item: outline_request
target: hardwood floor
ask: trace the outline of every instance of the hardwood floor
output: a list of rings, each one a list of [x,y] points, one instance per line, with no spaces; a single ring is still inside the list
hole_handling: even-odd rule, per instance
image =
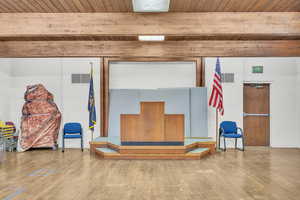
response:
[[[273,149],[256,147],[248,148],[245,152],[230,150],[225,153],[218,153],[200,160],[160,160],[156,161],[150,160],[101,160],[90,154],[86,149],[83,154],[80,150],[68,149],[64,154],[59,151],[39,150],[22,153],[6,153],[6,159],[0,166],[0,199],[11,200],[82,200],[149,200],[173,200],[177,199],[184,200],[192,199],[211,200],[250,200],[254,199],[263,200],[298,200],[300,196],[300,149]]]

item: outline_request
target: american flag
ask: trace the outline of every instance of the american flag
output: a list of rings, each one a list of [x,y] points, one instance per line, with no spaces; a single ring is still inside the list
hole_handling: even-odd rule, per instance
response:
[[[222,116],[224,114],[223,99],[223,94],[221,80],[221,70],[219,58],[217,58],[216,66],[215,71],[214,78],[213,82],[212,91],[209,101],[209,106],[215,107],[219,112]]]

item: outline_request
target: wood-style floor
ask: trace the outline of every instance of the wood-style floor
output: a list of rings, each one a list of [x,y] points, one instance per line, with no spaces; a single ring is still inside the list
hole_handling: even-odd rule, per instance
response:
[[[261,200],[300,200],[300,149],[280,149],[258,148],[249,148],[244,152],[230,150],[225,153],[219,153],[199,160],[102,160],[90,154],[87,149],[83,154],[80,150],[74,150],[67,149],[64,154],[59,151],[43,150],[31,151],[23,153],[7,153],[5,162],[0,165],[0,199],[11,200],[82,200],[166,200],[250,200],[254,199]]]

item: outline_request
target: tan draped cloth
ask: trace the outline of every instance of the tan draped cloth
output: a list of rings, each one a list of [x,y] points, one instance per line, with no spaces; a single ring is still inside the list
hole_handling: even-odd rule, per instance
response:
[[[57,140],[59,132],[61,121],[61,114],[53,100],[53,96],[41,83],[36,85],[27,86],[24,98],[26,102],[23,106],[22,112],[21,131],[19,137],[18,147],[18,151],[25,151],[31,148],[48,147],[55,147],[57,144]]]

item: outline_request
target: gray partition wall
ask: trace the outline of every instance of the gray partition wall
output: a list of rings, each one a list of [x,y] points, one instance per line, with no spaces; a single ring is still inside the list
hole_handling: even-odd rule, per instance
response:
[[[208,137],[207,118],[207,89],[203,87],[198,87],[196,88],[183,88],[149,89],[111,89],[110,92],[109,119],[109,123],[108,136],[120,136],[120,114],[140,114],[140,102],[145,101],[165,101],[165,114],[184,114],[185,118],[185,137]]]
[[[207,88],[203,87],[198,87],[200,88],[190,88],[190,113],[191,117],[190,125],[191,133],[191,137],[208,137],[208,111],[207,92]]]

